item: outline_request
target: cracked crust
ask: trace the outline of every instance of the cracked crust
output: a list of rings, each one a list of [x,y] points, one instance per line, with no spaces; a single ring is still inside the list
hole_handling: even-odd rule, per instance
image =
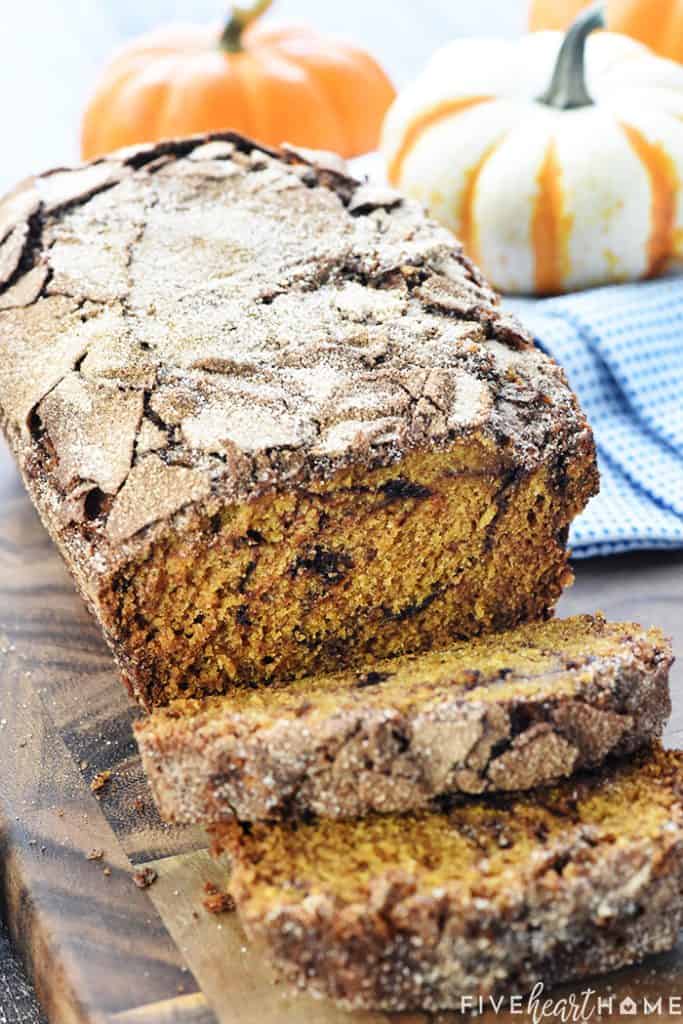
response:
[[[407,450],[444,441],[455,432],[488,424],[495,438],[505,431],[524,462],[539,462],[549,419],[522,415],[527,401],[554,408],[556,418],[570,417],[586,430],[561,370],[534,348],[522,325],[499,309],[498,301],[448,233],[426,220],[416,205],[387,190],[361,185],[334,168],[300,162],[301,150],[272,155],[246,140],[227,137],[204,143],[202,139],[125,153],[79,168],[45,173],[5,200],[0,209],[0,284],[2,291],[0,394],[5,430],[22,447],[46,431],[60,460],[73,464],[71,477],[59,479],[63,492],[92,479],[78,462],[80,439],[53,435],[50,418],[58,415],[66,426],[84,420],[93,445],[104,427],[86,400],[103,385],[145,396],[145,411],[132,426],[134,439],[152,426],[166,434],[166,457],[202,471],[213,493],[244,501],[272,488],[285,475],[329,477],[352,457],[386,465]],[[122,431],[120,460],[127,463],[124,478],[106,481],[113,515],[125,477],[137,465],[156,487],[156,465],[129,444],[129,431]],[[113,537],[105,515],[101,526],[103,554],[164,517],[151,512],[145,517],[119,514]],[[191,491],[178,484],[178,508],[192,501]],[[78,387],[85,400],[74,404],[69,395]],[[192,237],[204,243],[185,250]]]
[[[441,795],[458,791],[472,794],[530,788],[552,782],[579,769],[600,764],[609,754],[626,753],[660,736],[670,710],[668,672],[672,659],[670,645],[659,632],[628,623],[609,624],[599,615],[522,626],[512,632],[458,644],[444,651],[380,662],[370,668],[202,700],[178,700],[134,726],[147,775],[162,816],[174,822],[214,822],[233,817],[249,821],[314,814],[343,819],[372,812],[403,812],[420,807]]]
[[[563,559],[567,523],[597,488],[592,435],[559,366],[534,347],[528,333],[507,313],[449,233],[424,217],[418,206],[389,190],[372,188],[349,177],[337,160],[288,148],[276,154],[232,134],[142,146],[77,168],[51,171],[23,183],[0,204],[0,419],[32,497],[139,699],[148,705],[164,698],[159,665],[170,657],[150,654],[132,624],[121,622],[120,572],[154,559],[170,537],[196,537],[216,515],[269,496],[332,487],[334,481],[401,465],[412,456],[462,448],[486,454],[491,482],[500,477],[499,514],[519,483],[543,472],[557,491],[552,536],[539,542],[552,547],[558,564],[539,575],[537,607],[515,609],[514,621],[548,610],[568,575]],[[420,600],[432,601],[440,592],[436,586]],[[144,637],[159,634],[146,620]]]
[[[215,850],[229,853],[232,862],[231,891],[245,928],[290,983],[314,996],[331,998],[347,1008],[436,1011],[461,1007],[461,998],[522,993],[541,980],[548,985],[612,970],[674,947],[683,921],[683,753],[655,748],[626,763],[614,763],[601,774],[583,775],[537,794],[463,801],[440,814],[423,813],[402,818],[374,817],[358,822],[313,822],[296,827],[226,824],[214,827]]]

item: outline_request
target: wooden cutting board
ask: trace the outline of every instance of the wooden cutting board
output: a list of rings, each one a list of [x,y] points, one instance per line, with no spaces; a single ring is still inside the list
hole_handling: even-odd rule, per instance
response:
[[[25,496],[5,449],[0,447],[0,897],[13,938],[25,961],[47,1017],[57,1024],[172,1024],[427,1024],[451,1024],[456,1015],[343,1013],[324,1003],[290,995],[273,980],[259,953],[249,947],[234,914],[211,915],[201,905],[207,880],[225,888],[228,868],[211,862],[202,830],[165,827],[155,814],[130,731],[136,711],[129,702],[96,626],[84,609],[61,562]],[[578,566],[588,582],[565,601],[565,613],[602,607],[611,616],[653,618],[669,630],[680,629],[683,557],[672,575],[671,557],[655,559],[636,576],[628,562],[611,562],[611,570]],[[653,959],[645,966],[590,983],[601,998],[614,1000],[612,1015],[625,995],[634,999],[642,1009],[630,1019],[645,1020],[642,999],[683,995],[683,944],[675,953]],[[143,864],[153,867],[159,878],[146,890],[137,889],[131,874]],[[486,1013],[481,1022],[527,1020],[527,1013]],[[678,702],[668,737],[683,733],[683,699]],[[98,793],[90,790],[93,779],[104,770],[113,772],[110,780]],[[90,851],[103,851],[100,859],[89,859]]]

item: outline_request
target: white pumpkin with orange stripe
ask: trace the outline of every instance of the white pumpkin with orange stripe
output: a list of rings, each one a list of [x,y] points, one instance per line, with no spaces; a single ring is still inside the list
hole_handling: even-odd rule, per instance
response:
[[[579,18],[566,37],[554,32],[535,33],[517,41],[481,39],[457,40],[437,53],[419,80],[402,92],[387,115],[381,140],[390,182],[421,202],[461,238],[468,252],[495,286],[506,292],[548,294],[656,275],[683,257],[683,66],[652,55],[647,48],[626,37],[606,32],[588,35],[600,22],[600,12],[593,10]]]

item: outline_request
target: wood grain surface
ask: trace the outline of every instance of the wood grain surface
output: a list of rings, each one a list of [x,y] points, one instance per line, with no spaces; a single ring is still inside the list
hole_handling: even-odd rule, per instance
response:
[[[209,914],[202,905],[207,880],[224,889],[227,869],[209,859],[202,830],[171,828],[158,820],[142,774],[130,726],[136,714],[115,674],[111,658],[37,518],[3,446],[0,450],[0,898],[13,940],[22,955],[48,1019],[59,1024],[338,1024],[427,1023],[427,1015],[346,1014],[324,1003],[293,996],[274,982],[257,949],[248,946],[234,914]],[[680,644],[683,639],[683,553],[616,558],[577,565],[577,582],[562,600],[562,613],[602,610],[609,616],[660,624]],[[683,945],[672,953],[590,985],[605,999],[680,996],[683,991]],[[673,671],[674,713],[667,738],[683,743],[683,664]],[[137,889],[131,874],[142,865],[153,867],[159,877],[147,890]],[[524,1020],[524,1014],[483,1015],[481,1022]],[[113,772],[108,783],[96,793],[91,782],[104,770]],[[456,1016],[441,1014],[432,1021],[447,1024]]]

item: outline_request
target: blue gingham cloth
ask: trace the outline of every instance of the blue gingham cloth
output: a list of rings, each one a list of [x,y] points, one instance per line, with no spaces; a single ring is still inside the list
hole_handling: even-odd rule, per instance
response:
[[[544,300],[507,300],[506,305],[520,316],[543,348],[563,366],[595,432],[601,476],[601,490],[571,528],[570,543],[577,558],[643,549],[683,548],[683,278],[671,278],[658,281],[610,287]]]

